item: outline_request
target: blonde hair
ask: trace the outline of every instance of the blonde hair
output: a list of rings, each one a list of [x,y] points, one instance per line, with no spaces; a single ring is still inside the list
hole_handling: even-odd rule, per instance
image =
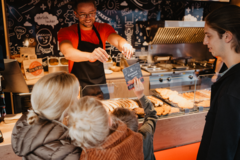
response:
[[[69,108],[69,135],[75,145],[80,147],[84,149],[100,147],[100,146],[105,140],[109,134],[110,133],[109,120],[109,116],[106,110],[103,106],[101,102],[95,98],[86,96],[82,98],[78,101],[77,105],[74,105]]]
[[[39,118],[41,119],[56,120],[60,120],[63,118],[63,114],[66,109],[71,105],[72,105],[77,102],[77,97],[79,93],[79,82],[77,78],[72,74],[71,74],[64,72],[54,72],[56,73],[51,73],[47,75],[46,75],[37,81],[37,82],[34,86],[31,95],[31,100],[32,108],[33,110],[29,112],[27,120],[29,124],[33,124],[39,122]]]

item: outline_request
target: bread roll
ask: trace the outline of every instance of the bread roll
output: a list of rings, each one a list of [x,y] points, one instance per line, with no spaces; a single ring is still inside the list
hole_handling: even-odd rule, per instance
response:
[[[124,107],[122,108],[127,108],[131,110],[133,110],[135,108],[139,108],[138,104],[134,101],[129,99],[118,99],[117,101]]]
[[[157,113],[158,116],[161,116],[163,112],[163,107],[156,107],[155,109]]]
[[[211,92],[207,90],[198,90],[197,92],[196,90],[196,95],[198,95],[204,98],[206,98],[210,99],[211,95]]]
[[[163,111],[162,115],[166,115],[170,113],[171,109],[172,108],[168,105],[163,105]]]
[[[137,115],[144,115],[145,113],[143,108],[135,108],[133,109]]]
[[[207,100],[203,101],[197,104],[197,106],[198,106],[201,107],[199,106],[206,107],[210,107],[210,100]]]
[[[152,96],[147,96],[147,97],[154,105],[156,107],[163,105],[163,102],[157,98],[156,98]]]

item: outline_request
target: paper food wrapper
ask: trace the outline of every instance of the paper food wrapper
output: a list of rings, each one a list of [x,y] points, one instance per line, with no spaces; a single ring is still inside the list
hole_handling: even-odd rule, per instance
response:
[[[42,64],[42,59],[33,59],[31,60],[23,60],[23,66],[26,78],[27,79],[32,79],[39,78],[44,76],[44,72]]]

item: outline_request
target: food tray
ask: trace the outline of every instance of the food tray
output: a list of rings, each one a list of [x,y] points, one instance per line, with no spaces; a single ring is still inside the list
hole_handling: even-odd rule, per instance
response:
[[[199,101],[195,103],[197,108],[201,108],[202,106],[203,110],[205,109],[209,109],[210,107],[210,97],[208,98],[202,98],[201,101]],[[206,90],[207,91],[211,91],[211,89],[202,89],[195,91],[198,92],[198,91],[202,92],[202,93],[204,97],[204,93],[202,91]],[[207,102],[208,108],[206,105]],[[209,96],[207,95],[205,94],[205,96]],[[211,94],[210,95],[211,97]]]
[[[182,113],[180,109],[179,112],[169,113],[165,115],[160,115],[162,116],[157,115],[160,117],[167,117],[171,115],[172,116],[178,115],[182,115]],[[156,98],[157,99],[161,100],[163,102],[163,106],[166,105],[170,107],[176,107],[174,106],[173,106],[170,104],[166,102],[160,98],[154,95],[150,95]],[[159,107],[155,107],[153,108],[157,108]],[[177,106],[176,108],[178,108]],[[153,103],[153,105],[154,105],[154,104]]]
[[[194,92],[192,91],[187,91],[185,92],[179,93],[178,95],[192,102],[198,103],[206,100],[209,100],[209,98],[204,98],[198,99],[196,96],[194,100],[194,98],[192,99],[188,99],[182,95],[185,93],[189,93],[194,94]]]
[[[135,97],[135,99],[129,98],[113,98],[115,99],[105,100],[100,101],[102,102],[104,107],[106,108],[108,112],[112,112],[115,108],[122,107],[127,109],[134,110],[134,108],[142,108],[138,103],[136,99]],[[139,110],[138,109],[138,113],[139,113],[141,114],[136,114],[138,115],[143,114],[144,116],[144,112],[143,110],[144,109],[140,110],[140,113]],[[132,100],[134,102],[131,102]],[[130,99],[131,101],[129,101]]]
[[[159,119],[160,117],[163,118],[167,118],[169,116],[173,117],[172,116],[182,115],[184,113],[180,111],[182,110],[178,111],[180,112],[168,113],[165,115],[158,115]],[[130,99],[137,103],[137,106],[138,104],[139,108],[143,108],[140,101],[135,97],[133,98],[118,98],[110,99],[114,101],[114,100],[125,99]],[[141,120],[143,117],[144,119],[144,114],[136,114],[138,115],[138,119]],[[174,107],[172,106],[167,103],[166,104],[163,100],[163,105],[166,105],[170,107]],[[160,100],[162,100],[158,98],[158,97],[151,95],[154,97]],[[158,107],[153,107],[156,108]]]
[[[192,112],[196,109],[194,109],[195,107],[188,109],[190,108],[183,108],[179,107],[177,103],[174,103],[167,99],[164,99],[158,92],[154,90],[153,92],[154,96],[160,99],[166,103],[173,107],[176,107],[180,109],[180,111],[185,113],[186,114],[190,112]]]
[[[207,101],[211,100],[209,99],[211,98],[202,98],[197,101],[197,102],[195,101],[194,106],[193,108],[182,108],[178,106],[178,104],[171,101],[167,99],[165,99],[155,90],[152,91],[155,96],[162,100],[166,103],[167,103],[172,106],[177,107],[179,107],[181,110],[182,111],[186,113],[198,110],[201,111],[203,111],[205,109],[209,109],[210,106],[209,104],[209,107],[199,106],[199,104],[203,103],[203,105],[207,105],[202,102]],[[191,100],[186,98],[181,95],[181,94],[186,93],[192,93],[195,91],[188,91],[184,92],[179,92],[179,96],[180,96],[192,102],[195,100],[193,100]]]

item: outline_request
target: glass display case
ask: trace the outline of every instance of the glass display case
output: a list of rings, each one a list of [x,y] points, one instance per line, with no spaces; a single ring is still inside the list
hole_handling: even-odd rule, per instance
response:
[[[212,84],[220,77],[217,77],[217,79],[215,79],[214,74],[204,74],[206,75],[202,75],[198,76],[198,79],[195,84],[194,100],[195,104],[195,109],[202,111],[203,110],[208,110],[210,107],[211,89]]]
[[[150,94],[162,100],[166,103],[173,107],[178,108],[180,109],[180,113],[177,115],[181,114],[185,115],[186,114],[191,114],[209,110],[210,105],[211,91],[211,84],[212,86],[214,80],[213,79],[214,74],[208,74],[206,75],[195,76],[193,77],[194,83],[192,84],[188,83],[187,85],[185,81],[184,80],[183,82],[181,77],[171,77],[171,81],[173,81],[168,83],[168,87],[162,88],[151,89]]]
[[[205,118],[210,106],[210,88],[213,83],[212,80],[213,74],[209,75],[194,76],[192,82],[187,84],[182,76],[171,77],[170,81],[167,80],[168,77],[161,77],[164,82],[164,87],[152,88],[145,94],[152,102],[157,112],[158,118],[154,135],[153,146],[154,144],[154,151],[157,151],[192,143],[199,142],[201,139],[205,122]],[[91,95],[92,96],[97,96],[103,103],[106,109],[110,112],[116,107],[125,107],[135,111],[138,114],[139,126],[143,123],[144,115],[141,111],[141,105],[132,91],[128,91],[126,83],[116,83],[118,82],[100,85],[87,86],[81,90],[81,96]]]
[[[208,74],[210,75],[193,76],[193,79],[191,83],[186,83],[182,77],[183,76],[171,77],[170,81],[168,80],[170,77],[161,80],[166,81],[163,88],[155,88],[150,89],[147,95],[145,94],[150,100],[153,104],[155,108],[160,119],[189,114],[192,114],[200,112],[206,111],[210,108],[211,85],[213,84],[212,80],[213,74]],[[81,96],[94,96],[100,99],[110,113],[114,108],[119,107],[123,107],[128,108],[131,110],[136,110],[140,120],[142,116],[143,118],[144,111],[138,110],[142,108],[140,103],[132,90],[128,91],[126,83],[120,82],[112,83],[97,85],[89,85],[84,87],[81,91]]]

